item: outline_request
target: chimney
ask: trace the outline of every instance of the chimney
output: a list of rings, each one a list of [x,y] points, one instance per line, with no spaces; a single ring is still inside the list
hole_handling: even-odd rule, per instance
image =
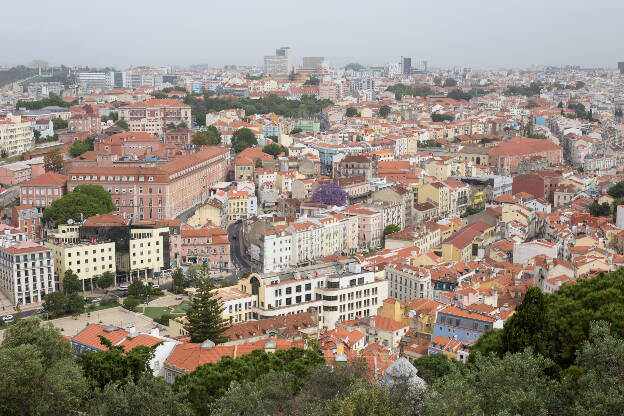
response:
[[[135,333],[136,331],[136,329],[134,325],[130,324],[125,327],[126,331],[127,331],[131,334]]]
[[[155,337],[159,337],[160,335],[159,336],[159,331],[158,327],[156,327],[150,330],[150,335],[154,336]]]

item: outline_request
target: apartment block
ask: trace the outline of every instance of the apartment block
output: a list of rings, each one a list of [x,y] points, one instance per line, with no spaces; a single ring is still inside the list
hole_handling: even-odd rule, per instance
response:
[[[51,293],[57,290],[58,282],[55,278],[54,267],[50,249],[28,240],[15,242],[3,240],[0,249],[0,290],[10,299],[13,304],[27,305],[41,303],[46,294]]]

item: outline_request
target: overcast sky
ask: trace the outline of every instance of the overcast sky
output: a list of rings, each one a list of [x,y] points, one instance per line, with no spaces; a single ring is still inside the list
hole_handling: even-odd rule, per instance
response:
[[[434,67],[468,66],[474,68],[528,67],[534,64],[599,66],[611,68],[624,59],[624,0],[361,0],[357,1],[345,0],[252,0],[114,0],[100,1],[68,0],[1,1],[0,12],[3,16],[0,28],[0,65],[27,63],[33,59],[42,59],[54,64],[126,67],[130,65],[206,63],[212,65],[234,64],[261,65],[263,55],[273,55],[276,47],[289,46],[293,49],[293,64],[300,65],[302,56],[325,56],[333,66],[354,62],[373,65],[397,61],[403,56],[426,60]]]

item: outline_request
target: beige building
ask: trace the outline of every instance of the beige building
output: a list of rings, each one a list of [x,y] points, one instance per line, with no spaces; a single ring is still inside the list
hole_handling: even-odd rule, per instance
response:
[[[51,250],[54,263],[54,270],[58,273],[59,279],[62,283],[62,278],[65,272],[71,269],[78,277],[82,281],[83,291],[85,287],[85,281],[89,281],[89,286],[91,280],[107,271],[116,274],[115,242],[92,242],[70,243],[48,241],[44,245]]]
[[[160,272],[164,266],[164,255],[163,250],[164,244],[163,237],[169,234],[169,227],[163,227],[161,228],[139,229],[131,229],[129,258],[122,256],[118,256],[118,264],[122,270],[130,273],[131,278],[148,277],[149,272]]]
[[[4,153],[8,156],[18,155],[30,150],[33,145],[33,130],[30,122],[22,121],[21,116],[17,116],[9,115],[6,120],[0,120],[0,151]]]

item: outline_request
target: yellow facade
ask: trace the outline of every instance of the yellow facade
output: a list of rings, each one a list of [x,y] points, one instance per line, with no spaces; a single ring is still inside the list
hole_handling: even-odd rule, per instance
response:
[[[436,203],[441,217],[446,217],[450,210],[450,190],[448,186],[440,183],[433,184],[422,184],[418,190],[418,203],[431,202]]]
[[[228,197],[228,221],[236,221],[243,218],[247,218],[248,195],[241,191],[239,195],[232,197]]]
[[[163,243],[163,235],[169,234],[169,227],[145,229],[131,229],[130,250],[130,272],[138,272],[152,270],[157,272],[164,268]]]
[[[407,145],[407,154],[412,156],[417,154],[418,152],[418,144],[419,140],[417,136],[411,136],[406,139]]]
[[[65,271],[71,269],[78,277],[81,281],[89,280],[102,274],[106,271],[116,274],[115,242],[69,244],[57,243],[49,241],[43,244],[52,251],[55,269],[60,277],[64,275]]]
[[[442,257],[447,261],[456,261],[467,262],[471,260],[472,248],[472,244],[469,244],[465,247],[460,249],[449,243],[442,243]]]

